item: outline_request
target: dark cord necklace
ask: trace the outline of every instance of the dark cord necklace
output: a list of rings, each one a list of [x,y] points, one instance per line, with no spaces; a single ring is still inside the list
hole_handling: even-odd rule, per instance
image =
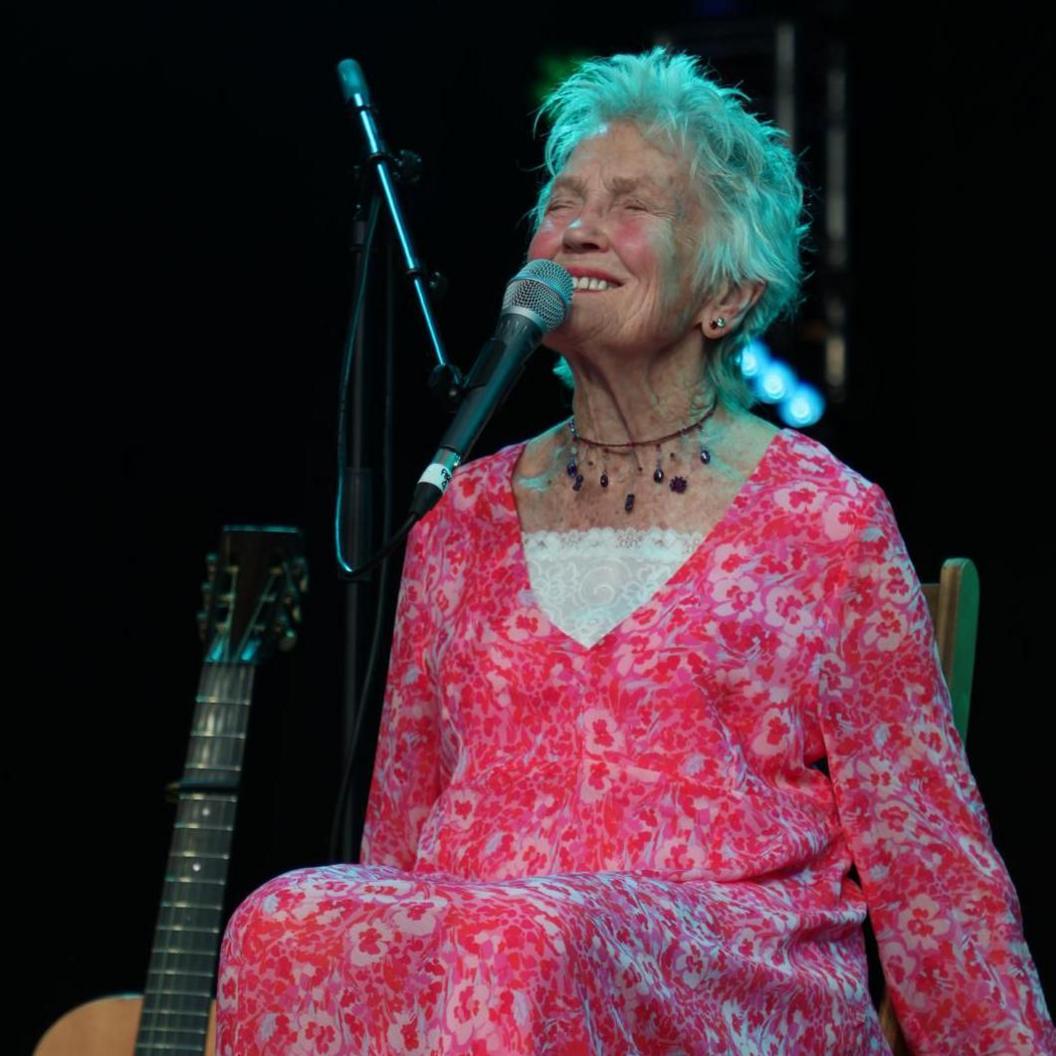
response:
[[[702,426],[715,413],[717,398],[706,413],[696,421],[664,436],[650,440],[613,443],[605,443],[582,436],[577,430],[574,417],[569,420],[568,425],[571,438],[571,451],[566,471],[571,480],[573,491],[580,491],[584,482],[584,475],[580,472],[578,444],[600,449],[603,453],[599,483],[602,488],[608,488],[609,480],[604,452],[609,451],[633,451],[640,447],[656,446],[656,464],[652,479],[659,485],[665,481],[665,474],[662,464],[662,445],[668,441],[677,440]],[[684,475],[672,475],[668,485],[671,491],[682,495],[687,489],[689,483]],[[699,456],[702,463],[707,465],[711,460],[711,453],[701,441]],[[627,514],[633,511],[636,494],[627,492],[624,507]],[[644,467],[638,461],[638,472],[644,472]],[[676,455],[672,450],[670,457],[675,459]]]

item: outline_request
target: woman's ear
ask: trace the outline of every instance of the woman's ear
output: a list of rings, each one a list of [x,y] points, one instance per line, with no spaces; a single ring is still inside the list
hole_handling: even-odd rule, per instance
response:
[[[766,283],[760,280],[728,286],[718,295],[706,301],[697,321],[706,337],[716,339],[730,332],[742,321],[744,316],[754,305],[765,290]]]

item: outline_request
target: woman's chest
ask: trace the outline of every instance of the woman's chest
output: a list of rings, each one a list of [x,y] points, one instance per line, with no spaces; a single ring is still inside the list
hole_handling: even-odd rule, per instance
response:
[[[592,758],[602,763],[648,770],[713,770],[708,779],[736,780],[740,771],[796,768],[823,755],[816,719],[819,672],[825,658],[825,615],[818,580],[809,570],[720,543],[714,550],[696,551],[666,584],[589,648],[572,639],[541,607],[522,566],[478,578],[451,613],[446,636],[437,653],[450,765],[462,756],[464,764],[482,770],[513,761],[519,766],[562,765],[562,761]]]

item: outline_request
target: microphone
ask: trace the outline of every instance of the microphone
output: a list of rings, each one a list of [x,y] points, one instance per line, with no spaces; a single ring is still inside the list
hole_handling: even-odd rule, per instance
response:
[[[538,259],[527,262],[507,285],[495,334],[483,347],[466,381],[464,397],[430,464],[420,478],[415,490],[410,509],[411,514],[421,518],[440,500],[456,468],[468,455],[493,413],[504,400],[518,379],[529,357],[542,340],[543,335],[562,324],[571,306],[573,279],[565,268],[551,260]]]

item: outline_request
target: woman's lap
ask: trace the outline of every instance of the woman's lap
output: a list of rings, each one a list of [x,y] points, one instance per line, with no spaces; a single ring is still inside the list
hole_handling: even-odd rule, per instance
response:
[[[794,932],[795,913],[768,912],[762,919],[758,902],[738,901],[729,885],[679,884],[626,873],[577,873],[482,882],[440,874],[413,874],[387,867],[342,865],[297,871],[274,879],[252,894],[237,910],[228,927],[221,958],[217,1053],[222,1056],[286,1053],[508,1053],[585,1054],[738,1052],[738,1033],[754,1030],[750,1021],[804,1035],[828,995],[838,1022],[846,986],[833,984],[831,955],[779,935]]]

